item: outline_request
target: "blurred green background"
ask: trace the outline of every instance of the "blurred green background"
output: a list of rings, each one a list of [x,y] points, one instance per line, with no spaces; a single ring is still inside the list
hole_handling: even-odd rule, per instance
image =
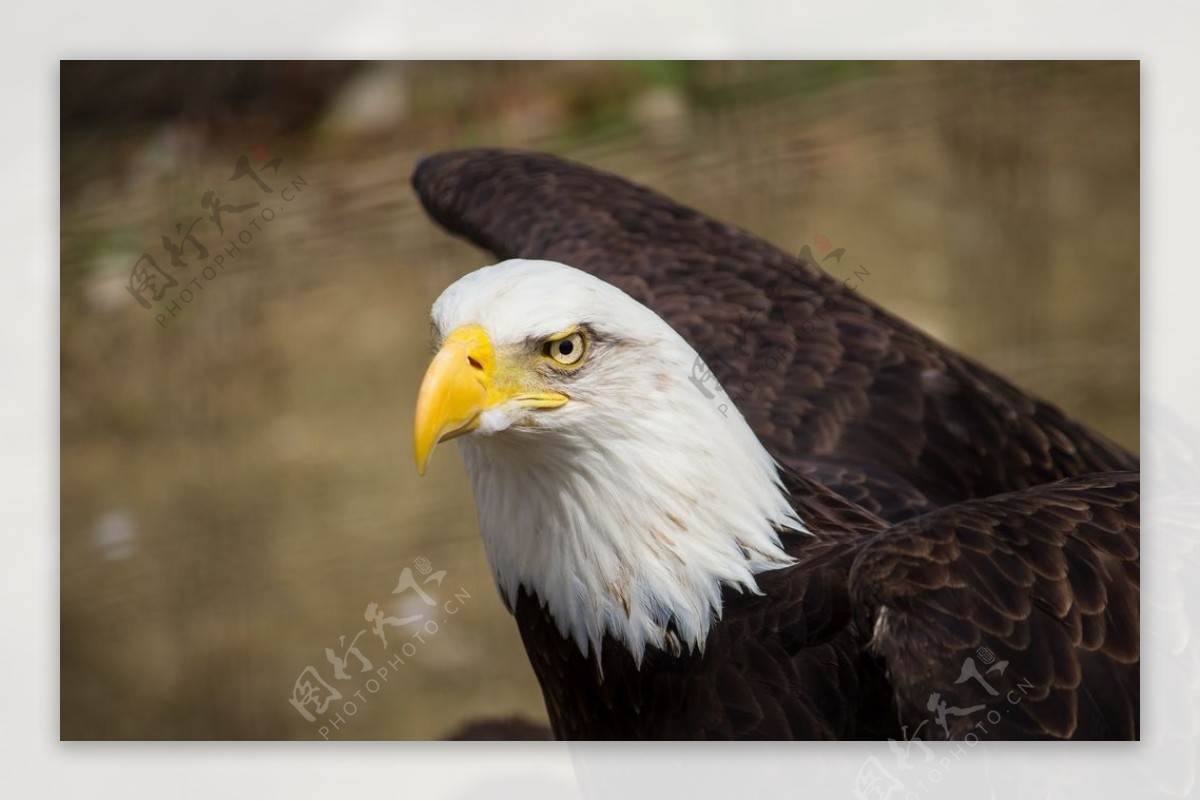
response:
[[[61,72],[61,735],[65,739],[317,739],[410,738],[442,738],[469,720],[516,714],[543,722],[542,701],[516,632],[491,584],[461,463],[454,448],[440,450],[425,480],[414,476],[410,434],[415,391],[430,353],[428,308],[445,285],[493,259],[427,222],[407,183],[419,154],[475,144],[544,149],[624,175],[796,252],[818,241],[847,249],[834,275],[870,271],[858,291],[1135,450],[1138,446],[1139,260],[1139,68],[1137,62],[339,63],[63,62]],[[445,580],[424,585],[440,614],[437,630],[396,663],[409,636],[385,626],[386,648],[363,616],[369,602],[396,619],[428,611],[416,593],[391,594],[404,568],[445,570]],[[143,251],[180,282],[152,310],[142,309],[125,288]],[[289,703],[298,677],[310,665],[344,696],[310,723]],[[277,216],[246,229],[259,210],[225,214],[222,236],[200,202],[210,188],[228,205],[260,201]],[[211,257],[185,246],[186,267],[174,268],[160,241],[200,216],[195,233]],[[211,281],[200,273],[244,229],[253,236]],[[340,682],[324,649],[339,655],[363,628],[358,644],[372,670],[350,655]],[[243,154],[272,193],[230,177]],[[186,287],[193,295],[163,327],[154,319]],[[291,203],[276,199],[299,176]],[[452,616],[444,604],[468,592]]]

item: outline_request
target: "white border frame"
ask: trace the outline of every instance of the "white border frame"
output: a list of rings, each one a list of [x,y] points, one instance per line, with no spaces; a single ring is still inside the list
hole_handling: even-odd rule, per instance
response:
[[[0,426],[0,518],[5,539],[0,555],[0,699],[0,794],[67,796],[474,796],[850,796],[856,772],[871,754],[886,756],[877,744],[593,745],[362,743],[63,744],[58,742],[58,59],[105,57],[204,58],[482,58],[597,57],[794,58],[1136,58],[1143,63],[1143,426],[1186,439],[1179,426],[1200,430],[1197,301],[1200,291],[1193,230],[1200,184],[1200,93],[1196,89],[1200,3],[1166,2],[1136,6],[1112,0],[1050,4],[1020,0],[983,4],[907,0],[903,3],[661,2],[614,0],[588,5],[510,0],[506,3],[357,0],[260,5],[214,0],[204,3],[110,2],[67,9],[55,3],[13,7],[1,32],[4,86],[0,140],[9,178],[0,199],[7,284],[0,298],[5,387]],[[1147,595],[1142,744],[1003,744],[953,764],[954,780],[929,788],[928,797],[1017,793],[1102,797],[1195,794],[1200,712],[1197,660],[1200,609],[1191,608],[1200,580],[1196,557],[1162,550],[1160,542],[1185,542],[1200,526],[1170,522],[1195,511],[1196,483],[1185,497],[1163,497],[1147,473],[1143,574]],[[1195,475],[1200,452],[1184,450],[1160,475]],[[1142,450],[1146,464],[1160,457],[1150,439]],[[1174,524],[1176,540],[1158,534]]]

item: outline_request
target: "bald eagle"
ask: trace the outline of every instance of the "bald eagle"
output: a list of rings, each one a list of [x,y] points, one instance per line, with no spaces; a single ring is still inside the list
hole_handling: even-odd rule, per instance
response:
[[[990,738],[1131,739],[1138,737],[1138,478],[1135,459],[1107,440],[842,288],[811,265],[621,179],[537,154],[471,150],[434,157],[420,164],[413,181],[434,219],[511,259],[468,274],[445,290],[432,309],[437,351],[418,393],[413,447],[421,472],[438,442],[456,439],[472,484],[487,558],[503,600],[515,617],[557,737],[567,739],[771,738],[778,739],[962,738],[985,724]],[[722,405],[694,385],[696,366],[711,367],[723,384],[754,373],[757,392]],[[761,308],[750,335],[731,345],[715,333],[744,308]],[[801,334],[791,313],[836,296],[838,312]],[[782,341],[789,359],[767,371],[754,360]]]

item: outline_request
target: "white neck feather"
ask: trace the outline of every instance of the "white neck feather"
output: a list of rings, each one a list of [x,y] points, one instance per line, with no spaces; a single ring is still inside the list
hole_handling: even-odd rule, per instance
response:
[[[627,647],[639,664],[648,645],[676,653],[702,647],[713,623],[721,614],[723,585],[757,594],[756,573],[790,564],[776,529],[804,530],[782,489],[777,466],[725,395],[707,399],[687,378],[695,353],[676,337],[667,337],[682,350],[657,369],[636,371],[638,384],[629,384],[633,370],[624,371],[624,383],[608,385],[625,398],[606,409],[589,409],[589,426],[565,431],[526,433],[509,430],[458,439],[472,483],[487,553],[496,583],[511,609],[522,585],[546,606],[564,636],[572,638],[583,653],[599,654],[606,633]]]

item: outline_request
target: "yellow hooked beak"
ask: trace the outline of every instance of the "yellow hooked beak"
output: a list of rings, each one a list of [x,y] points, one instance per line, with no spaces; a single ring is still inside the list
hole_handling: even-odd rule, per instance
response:
[[[414,452],[418,474],[424,475],[430,455],[438,443],[469,433],[479,427],[481,414],[513,400],[527,408],[547,409],[561,406],[568,401],[567,396],[556,392],[532,391],[526,385],[530,371],[513,365],[506,369],[498,368],[491,340],[481,326],[473,324],[456,329],[448,335],[425,373],[419,392],[416,406],[414,436]]]

